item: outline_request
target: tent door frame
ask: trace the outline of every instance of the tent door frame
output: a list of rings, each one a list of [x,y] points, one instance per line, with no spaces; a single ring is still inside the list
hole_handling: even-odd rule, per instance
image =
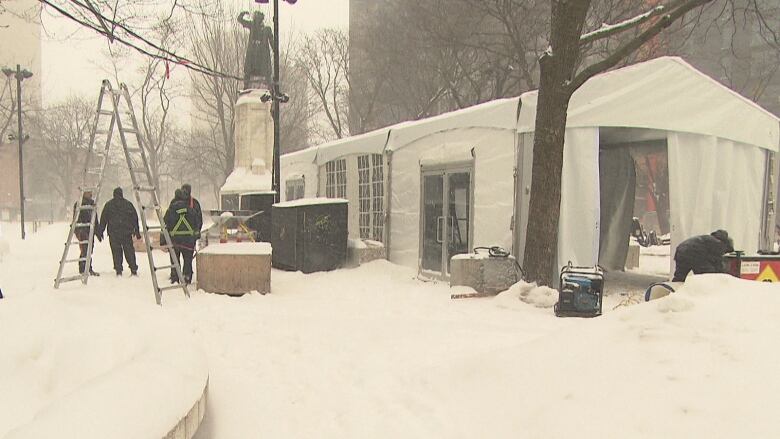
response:
[[[468,231],[466,235],[467,245],[467,252],[472,248],[473,242],[474,212],[474,162],[470,162],[421,167],[420,176],[420,201],[418,259],[418,276],[422,278],[444,280],[449,279],[448,268],[451,226],[446,219],[451,217],[444,214],[450,211],[449,195],[450,191],[450,176],[457,174],[467,174],[469,178],[468,209],[467,215]],[[425,210],[425,177],[440,177],[442,181],[442,208],[441,215],[437,218],[437,241],[439,241],[438,236],[441,236],[441,271],[431,270],[423,267],[425,239],[425,223],[426,219]],[[441,227],[440,234],[438,228]]]

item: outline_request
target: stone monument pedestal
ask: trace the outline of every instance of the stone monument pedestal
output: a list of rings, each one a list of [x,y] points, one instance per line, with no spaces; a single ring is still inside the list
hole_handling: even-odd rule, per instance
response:
[[[234,171],[227,179],[220,191],[221,196],[249,193],[272,193],[272,182],[274,126],[271,110],[272,105],[270,101],[263,102],[263,96],[270,96],[270,91],[262,89],[248,90],[239,97],[234,107],[235,117],[234,141],[235,145]],[[223,210],[237,210],[227,209],[223,206]]]

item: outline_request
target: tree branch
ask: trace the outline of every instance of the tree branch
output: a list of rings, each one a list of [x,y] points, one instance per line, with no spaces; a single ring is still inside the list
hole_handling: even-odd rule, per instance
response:
[[[677,7],[659,18],[656,22],[635,38],[624,44],[603,60],[593,64],[583,70],[574,77],[567,87],[569,92],[572,93],[585,83],[588,79],[613,67],[626,57],[635,51],[648,41],[657,35],[688,12],[698,7],[705,5],[714,0],[684,0]]]

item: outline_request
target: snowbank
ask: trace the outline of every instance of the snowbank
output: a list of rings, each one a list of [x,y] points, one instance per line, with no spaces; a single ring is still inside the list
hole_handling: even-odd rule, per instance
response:
[[[494,300],[498,306],[513,309],[517,309],[520,302],[532,305],[538,308],[552,308],[558,300],[558,291],[549,287],[539,286],[535,283],[528,283],[521,281],[511,286],[510,289],[499,294]]]
[[[200,398],[207,383],[208,373],[205,357],[190,329],[173,320],[158,307],[107,296],[108,292],[60,291],[61,292],[9,297],[0,301],[0,409],[0,437],[8,439],[56,437],[67,438],[162,438],[183,418]]]

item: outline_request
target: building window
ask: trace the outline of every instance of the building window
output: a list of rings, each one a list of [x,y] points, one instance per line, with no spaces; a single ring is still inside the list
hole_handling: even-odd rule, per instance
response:
[[[359,230],[361,239],[370,239],[371,233],[371,219],[372,215],[371,206],[372,196],[371,191],[372,187],[370,155],[360,155],[358,158],[359,195],[358,199],[359,207]]]
[[[383,202],[384,196],[383,156],[380,154],[372,154],[372,239],[376,241],[382,242],[384,237],[384,206]]]
[[[305,197],[305,180],[302,178],[294,178],[286,181],[286,200],[289,201],[300,199]]]
[[[326,163],[326,197],[331,198],[347,198],[346,191],[347,176],[346,169],[346,159],[339,159],[337,160],[333,160]]]
[[[383,201],[384,191],[383,168],[383,156],[380,154],[358,155],[359,197],[359,207],[360,235],[361,239],[368,239],[383,242],[384,222],[384,208]]]

